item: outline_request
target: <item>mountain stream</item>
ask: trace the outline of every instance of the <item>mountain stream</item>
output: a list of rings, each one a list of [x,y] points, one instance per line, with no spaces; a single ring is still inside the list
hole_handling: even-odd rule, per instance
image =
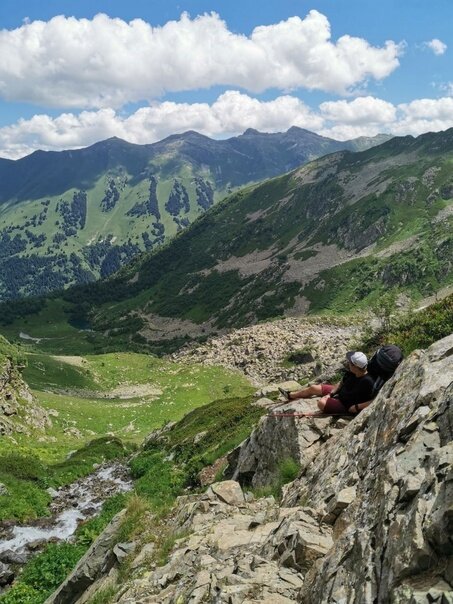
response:
[[[57,490],[48,489],[53,499],[50,505],[51,516],[34,521],[27,525],[17,525],[0,529],[0,561],[12,553],[22,555],[25,560],[34,550],[41,548],[46,542],[57,540],[66,540],[73,536],[80,522],[98,514],[105,500],[113,495],[131,490],[133,485],[126,466],[116,461],[112,463],[102,464],[91,474]]]

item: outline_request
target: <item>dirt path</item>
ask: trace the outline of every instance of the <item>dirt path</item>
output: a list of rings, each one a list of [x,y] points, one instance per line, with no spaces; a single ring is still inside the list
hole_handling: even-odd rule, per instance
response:
[[[86,362],[84,358],[80,356],[70,356],[54,355],[51,357],[57,361],[63,362],[71,365],[79,367],[83,367]]]

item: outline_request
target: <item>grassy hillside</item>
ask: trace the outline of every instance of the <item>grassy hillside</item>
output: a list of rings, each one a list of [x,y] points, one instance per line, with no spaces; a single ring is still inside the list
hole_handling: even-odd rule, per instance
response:
[[[188,366],[146,355],[125,353],[80,357],[53,356],[33,353],[25,355],[27,365],[22,374],[33,391],[34,396],[39,405],[50,412],[53,425],[45,430],[31,430],[29,434],[14,433],[15,470],[11,471],[11,437],[5,437],[0,440],[0,481],[6,485],[11,496],[0,499],[0,520],[12,517],[22,518],[43,514],[50,499],[45,490],[48,485],[58,486],[92,470],[92,463],[101,461],[108,455],[109,447],[88,445],[91,441],[101,438],[119,439],[128,449],[141,443],[148,433],[168,422],[178,420],[192,410],[215,401],[227,398],[248,396],[254,390],[241,374],[218,367]],[[72,465],[64,462],[67,452],[87,448]],[[118,448],[114,439],[111,455],[115,456],[123,451],[123,444]],[[42,472],[41,478],[28,478],[30,463],[34,472]],[[65,467],[56,473],[57,465],[62,463]]]
[[[135,145],[113,138],[80,150],[60,152],[37,152],[18,161],[0,160],[0,214],[2,225],[0,232],[0,300],[12,299],[25,295],[37,295],[61,289],[72,283],[86,283],[111,274],[140,253],[154,249],[186,227],[225,195],[238,187],[283,173],[314,158],[339,149],[354,148],[355,143],[341,143],[298,128],[292,128],[287,133],[263,134],[249,129],[244,135],[217,142],[194,132],[173,136],[152,145]],[[380,139],[365,141],[367,146],[378,143]]]
[[[18,347],[12,344],[1,335],[0,336],[0,366],[1,368],[6,360],[11,359],[15,364],[22,363],[24,359],[24,356],[21,352]]]
[[[365,340],[364,347],[371,352],[376,346],[387,342],[391,342],[399,346],[406,356],[416,349],[425,349],[435,342],[453,333],[453,293],[443,299],[417,311],[402,312],[394,312],[398,310],[389,306],[381,329],[374,333]]]
[[[152,441],[134,457],[131,463],[131,471],[135,482],[133,493],[116,495],[107,500],[99,516],[84,523],[77,529],[74,543],[49,544],[46,549],[31,560],[6,594],[0,597],[1,604],[42,604],[63,580],[90,545],[116,513],[126,506],[126,512],[117,537],[118,541],[135,541],[145,536],[156,544],[152,562],[163,564],[176,538],[167,519],[177,496],[198,487],[197,472],[236,446],[250,433],[264,411],[251,405],[251,397],[243,396],[220,400],[193,411],[176,424],[163,441]],[[53,480],[58,471],[76,463],[70,460],[58,466],[36,465],[29,469],[29,485],[32,481]],[[120,444],[116,439],[99,439],[73,456],[78,460],[83,457],[95,460],[96,450],[102,447],[110,447],[110,453],[115,454],[114,447],[119,448]],[[127,565],[122,572],[129,572]],[[150,527],[150,517],[154,521]]]
[[[293,312],[344,312],[367,307],[387,291],[403,292],[416,300],[429,295],[452,282],[453,233],[453,133],[452,129],[443,133],[393,139],[378,147],[355,154],[344,152],[327,156],[291,173],[239,191],[210,210],[166,246],[125,267],[109,280],[69,290],[60,298],[3,306],[2,319],[5,333],[15,339],[26,326],[33,337],[52,337],[39,343],[42,349],[103,350],[153,347],[157,351],[179,346],[188,338],[201,338],[217,330],[244,325]],[[84,326],[94,331],[79,331]]]
[[[240,374],[217,367],[185,366],[144,355],[121,353],[82,357],[54,357],[42,353],[26,355],[28,364],[24,373],[42,405],[52,410],[53,427],[43,432],[15,436],[13,452],[10,438],[0,440],[0,480],[9,493],[0,497],[0,521],[24,521],[48,515],[51,497],[47,490],[69,483],[92,472],[94,465],[129,455],[152,429],[176,421],[168,439],[148,443],[146,449],[136,453],[131,462],[131,470],[135,483],[133,493],[115,495],[105,502],[100,515],[79,525],[72,543],[50,543],[28,562],[9,590],[0,597],[5,604],[42,604],[68,573],[116,513],[128,506],[118,540],[128,541],[143,532],[149,509],[159,526],[155,534],[157,556],[164,556],[166,533],[165,520],[158,520],[169,511],[177,496],[198,486],[197,472],[236,446],[250,433],[264,410],[251,405],[253,389]],[[2,338],[0,344],[8,356],[12,348]]]

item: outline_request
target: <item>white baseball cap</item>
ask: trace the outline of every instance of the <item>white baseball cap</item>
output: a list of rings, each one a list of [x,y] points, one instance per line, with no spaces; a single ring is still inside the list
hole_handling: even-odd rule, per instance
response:
[[[368,360],[366,356],[363,352],[355,351],[357,352],[351,351],[353,352],[347,352],[346,357],[352,364],[361,369],[364,369],[368,364]]]

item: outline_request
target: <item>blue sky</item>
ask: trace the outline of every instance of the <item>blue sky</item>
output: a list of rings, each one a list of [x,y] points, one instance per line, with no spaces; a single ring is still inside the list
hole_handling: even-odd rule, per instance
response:
[[[114,135],[139,143],[153,142],[171,133],[194,129],[216,138],[238,134],[250,126],[263,131],[278,131],[296,125],[339,139],[385,132],[416,135],[429,130],[440,130],[453,126],[453,2],[449,0],[312,0],[289,0],[171,1],[1,0],[0,15],[0,157],[18,158],[38,148],[57,149],[81,147]]]

